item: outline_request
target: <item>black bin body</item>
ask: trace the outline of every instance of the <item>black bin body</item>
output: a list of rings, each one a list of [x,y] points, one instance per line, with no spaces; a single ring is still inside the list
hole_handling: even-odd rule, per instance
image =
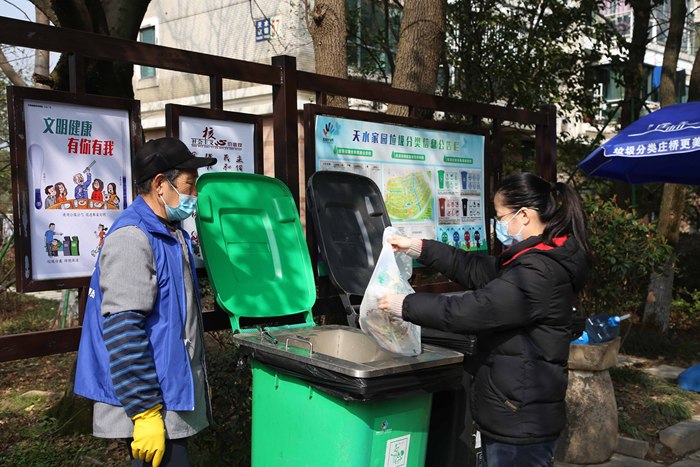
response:
[[[348,317],[348,325],[358,327],[359,304],[368,284],[381,251],[383,232],[391,223],[381,192],[372,179],[354,173],[331,171],[320,171],[313,174],[307,182],[307,206],[311,214],[320,255],[327,265],[330,280],[338,292]],[[426,466],[444,467],[473,465],[473,423],[469,407],[471,376],[468,371],[468,356],[476,354],[476,337],[449,333],[422,327],[422,342],[453,349],[465,354],[464,371],[460,387],[434,393],[426,460]]]

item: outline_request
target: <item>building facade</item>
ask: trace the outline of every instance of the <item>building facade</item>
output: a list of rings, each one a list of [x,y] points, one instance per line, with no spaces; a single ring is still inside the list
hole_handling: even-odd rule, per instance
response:
[[[305,22],[305,13],[302,1],[256,0],[223,1],[219,0],[154,0],[150,4],[142,22],[138,41],[270,65],[272,56],[287,55],[296,57],[298,70],[314,71],[314,54],[310,35]],[[141,101],[142,123],[147,139],[165,135],[165,105],[169,103],[210,108],[209,77],[182,73],[150,67],[135,66],[133,82],[135,98]],[[224,110],[268,116],[272,111],[272,86],[228,80],[223,80]],[[299,108],[314,96],[299,96]]]

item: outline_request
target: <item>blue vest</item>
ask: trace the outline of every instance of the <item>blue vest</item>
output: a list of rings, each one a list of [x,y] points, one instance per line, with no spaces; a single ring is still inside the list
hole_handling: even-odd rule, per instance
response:
[[[152,247],[155,261],[158,287],[154,308],[146,317],[145,331],[148,337],[164,402],[164,409],[182,411],[194,411],[194,384],[185,341],[184,329],[186,317],[186,303],[182,254],[180,243],[167,229],[143,199],[139,196],[122,214],[110,228],[110,233],[126,226],[136,226],[146,234]],[[101,313],[102,294],[100,287],[99,255],[90,283],[78,354],[74,392],[86,398],[114,405],[121,406],[114,389],[110,372],[110,357],[103,338],[104,319]],[[189,235],[183,231],[188,246],[195,296],[199,296]]]

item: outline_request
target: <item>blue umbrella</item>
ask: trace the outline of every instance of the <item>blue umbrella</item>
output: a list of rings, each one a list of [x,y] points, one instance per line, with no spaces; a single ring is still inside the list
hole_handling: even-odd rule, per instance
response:
[[[673,183],[693,185],[700,185],[700,102],[690,102],[665,107],[640,118],[588,155],[578,166],[589,175],[620,180],[629,183]]]

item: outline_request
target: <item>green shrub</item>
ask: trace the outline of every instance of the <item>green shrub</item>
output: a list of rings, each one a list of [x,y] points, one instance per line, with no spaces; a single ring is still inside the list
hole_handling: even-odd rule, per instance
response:
[[[698,355],[700,355],[700,340],[690,334],[684,335],[678,335],[674,333],[666,335],[661,335],[651,330],[646,330],[640,327],[633,326],[625,336],[623,344],[622,351],[626,353],[652,359],[663,357],[667,363],[683,367],[691,366],[692,364],[697,363]]]
[[[683,391],[673,382],[647,374],[641,368],[613,367],[609,371],[615,390],[615,396],[619,410],[618,421],[620,432],[625,435],[638,439],[648,439],[650,434],[649,428],[660,429],[690,418],[693,413],[693,406],[700,400],[697,394],[689,391]]]
[[[38,331],[43,331],[47,330],[51,327],[52,321],[56,318],[57,302],[51,300],[39,299],[26,295],[7,291],[0,294],[0,335],[17,334]]]
[[[640,424],[632,420],[630,416],[626,412],[621,412],[618,416],[618,426],[619,430],[622,434],[635,439],[643,440],[645,433],[644,427]]]
[[[671,305],[671,309],[680,313],[691,315],[700,314],[700,290],[688,290],[682,287],[674,287],[674,298]]]
[[[655,226],[644,222],[637,218],[634,212],[627,211],[617,206],[614,201],[605,201],[598,199],[591,199],[584,202],[587,212],[591,246],[595,257],[592,269],[587,283],[580,297],[579,308],[586,316],[604,312],[612,314],[635,313],[644,302],[649,283],[649,276],[652,271],[658,271],[674,253],[672,249],[656,231]]]

